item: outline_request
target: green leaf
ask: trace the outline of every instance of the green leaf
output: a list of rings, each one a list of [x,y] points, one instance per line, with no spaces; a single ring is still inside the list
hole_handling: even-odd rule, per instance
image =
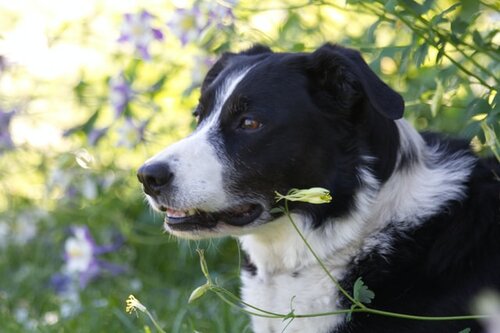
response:
[[[459,18],[458,18],[451,22],[451,28],[453,35],[462,35],[466,31],[468,26],[467,22],[464,21]]]
[[[360,302],[364,304],[370,304],[374,298],[375,297],[375,293],[368,288],[363,282],[361,277],[359,277],[356,281],[353,288],[353,296],[355,300]]]
[[[159,79],[151,86],[149,90],[154,93],[156,93],[161,90],[164,86],[167,79],[167,75],[166,74],[162,74]]]
[[[470,118],[471,118],[479,114],[487,114],[491,111],[492,107],[491,106],[485,98],[474,98],[468,105],[466,109],[468,110],[467,113]]]
[[[375,33],[377,29],[382,21],[382,20],[379,19],[370,26],[367,30],[365,34],[366,39],[368,43],[374,43],[376,42],[376,38]]]
[[[456,3],[446,9],[442,12],[437,15],[436,15],[430,20],[431,25],[435,25],[439,24],[443,22],[447,22],[449,20],[444,17],[447,15],[447,14],[453,11],[459,6],[461,6],[461,3]]]
[[[427,43],[424,43],[419,46],[414,55],[414,58],[415,64],[417,67],[417,68],[421,66],[425,60],[428,54],[429,46]]]
[[[352,312],[348,312],[350,313],[347,313],[346,320],[348,322],[350,322],[352,319]],[[355,304],[353,304],[350,309],[352,311],[357,308],[357,305]]]
[[[442,41],[435,47],[438,49],[438,53],[437,53],[435,61],[436,63],[440,63],[441,60],[445,53],[445,50],[447,42],[446,41]]]
[[[477,30],[474,30],[472,34],[473,40],[476,45],[480,46],[484,46],[485,44],[481,35]]]
[[[436,117],[440,110],[442,105],[444,93],[444,87],[441,81],[442,80],[436,79],[436,89],[434,93],[433,97],[431,101],[431,107],[430,105],[431,112],[433,117]]]
[[[82,132],[87,135],[91,132],[94,127],[95,122],[96,122],[101,110],[99,107],[83,124],[73,127],[69,129],[64,132],[64,136],[69,136],[79,132]]]
[[[397,4],[397,0],[390,0],[388,1],[387,1],[384,7],[387,11],[391,12],[394,11],[395,8]]]
[[[400,3],[405,7],[418,14],[422,14],[426,12],[427,11],[425,7],[415,1],[411,0],[400,0]]]
[[[465,328],[467,329],[462,330],[459,332],[457,333],[471,333],[471,329],[469,328]]]

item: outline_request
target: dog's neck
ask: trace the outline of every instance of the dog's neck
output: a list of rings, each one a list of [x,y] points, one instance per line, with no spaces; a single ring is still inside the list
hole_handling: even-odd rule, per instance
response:
[[[250,235],[240,236],[239,239],[243,250],[249,255],[251,262],[257,269],[257,274],[262,277],[297,272],[309,266],[317,264],[316,260],[308,248],[306,244],[292,224],[288,217],[284,216],[274,221],[263,226]],[[325,259],[332,254],[331,243],[327,242],[325,238],[327,236],[312,229],[307,227],[310,224],[306,216],[296,214],[292,214],[292,218],[295,224],[316,253],[320,259]],[[336,257],[336,259],[340,259],[340,256]]]

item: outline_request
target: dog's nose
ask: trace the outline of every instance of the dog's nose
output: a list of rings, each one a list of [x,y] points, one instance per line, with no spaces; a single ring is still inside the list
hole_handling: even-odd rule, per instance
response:
[[[167,163],[152,163],[150,164],[146,164],[139,168],[137,175],[138,179],[144,186],[144,191],[148,194],[153,196],[160,194],[161,189],[163,188],[171,182],[173,178],[173,175]]]

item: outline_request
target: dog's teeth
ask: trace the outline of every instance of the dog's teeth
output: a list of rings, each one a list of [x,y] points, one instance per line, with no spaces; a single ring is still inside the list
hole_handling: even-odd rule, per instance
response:
[[[175,210],[171,209],[167,209],[167,216],[173,218],[181,218],[186,217],[186,214],[182,211]]]
[[[196,209],[192,209],[185,211],[175,210],[170,208],[166,210],[167,216],[171,218],[183,218],[191,216],[196,215],[197,212]]]

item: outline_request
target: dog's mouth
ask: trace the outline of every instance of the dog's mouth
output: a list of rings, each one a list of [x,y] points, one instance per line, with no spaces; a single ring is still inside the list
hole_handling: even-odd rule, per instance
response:
[[[177,231],[187,231],[201,229],[209,229],[213,228],[220,222],[234,226],[244,226],[254,221],[260,217],[263,211],[263,207],[259,204],[247,203],[229,209],[218,212],[205,212],[197,209],[179,210],[167,207],[162,207],[160,209],[166,213],[165,224],[169,229]]]

